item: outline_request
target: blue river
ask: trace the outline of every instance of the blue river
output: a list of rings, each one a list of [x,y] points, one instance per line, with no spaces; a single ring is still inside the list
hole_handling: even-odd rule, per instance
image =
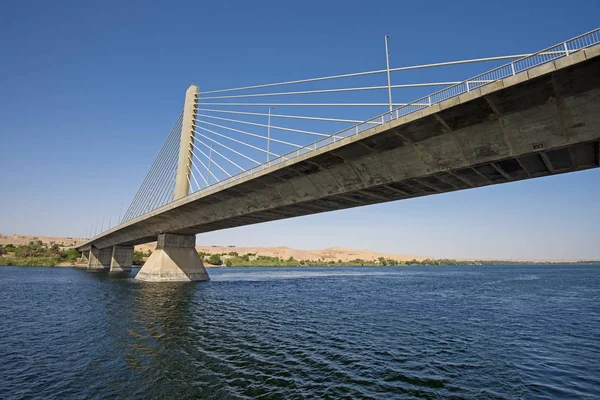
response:
[[[210,268],[211,282],[180,284],[152,284],[69,268],[0,267],[0,399],[291,399],[600,399],[600,265],[463,266],[459,267],[358,267]]]

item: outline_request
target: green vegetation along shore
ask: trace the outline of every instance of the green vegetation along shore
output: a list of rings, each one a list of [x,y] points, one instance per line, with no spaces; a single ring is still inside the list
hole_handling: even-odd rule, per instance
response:
[[[234,267],[270,267],[315,266],[420,266],[485,265],[491,265],[548,264],[598,264],[600,261],[554,262],[517,261],[505,260],[472,260],[432,259],[399,261],[383,257],[373,260],[354,259],[349,261],[317,260],[298,260],[291,257],[287,259],[270,256],[264,256],[253,253],[239,254],[234,251],[227,253],[215,253],[199,252],[200,257],[206,265]],[[14,245],[10,244],[0,245],[0,266],[72,266],[81,261],[79,252],[71,248],[65,248],[53,242],[47,244],[37,240],[24,245]],[[142,266],[152,252],[134,251],[133,265]]]
[[[426,266],[478,265],[496,265],[500,264],[505,265],[534,264],[537,262],[527,261],[487,260],[465,260],[443,259],[433,259],[400,261],[380,257],[376,260],[370,260],[356,259],[348,261],[302,260],[297,260],[292,257],[285,259],[269,256],[262,256],[250,253],[241,255],[235,252],[217,254],[213,253],[199,252],[200,257],[206,264],[218,266],[237,267],[271,267],[294,266],[403,266],[417,266],[421,265]],[[576,262],[561,262],[561,264],[568,264],[599,263],[599,261],[580,261]],[[544,265],[550,262],[543,262]]]
[[[25,245],[18,245],[8,244],[4,246],[0,245],[0,265],[9,266],[49,266],[53,267],[63,263],[72,264],[76,262],[80,256],[79,252],[73,249],[67,249],[63,248],[58,244],[53,242],[45,245],[42,241],[32,241]]]

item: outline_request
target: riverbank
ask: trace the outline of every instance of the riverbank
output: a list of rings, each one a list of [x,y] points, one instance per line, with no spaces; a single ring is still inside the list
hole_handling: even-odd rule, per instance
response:
[[[420,261],[431,257],[421,255],[382,253],[370,250],[338,247],[330,247],[319,249],[298,249],[285,246],[268,247],[264,246],[235,246],[221,244],[223,245],[196,245],[196,250],[200,253],[227,255],[233,251],[239,255],[250,254],[257,256],[275,257],[286,260],[290,259],[315,261],[326,264],[331,261],[340,261],[345,262],[358,259],[367,260],[376,260],[381,257],[401,262],[415,259]],[[26,245],[33,241],[40,241],[48,244],[52,243],[56,244],[62,249],[69,249],[85,241],[86,239],[52,236],[26,235],[21,234],[7,235],[0,234],[0,247],[9,245],[18,246]],[[135,246],[135,251],[140,253],[137,262],[143,263],[143,259],[156,249],[156,242],[151,242]]]
[[[393,254],[385,254],[367,250],[359,250],[334,247],[317,250],[300,250],[287,247],[247,247],[225,246],[195,246],[206,267],[216,266],[237,267],[267,267],[334,266],[338,267],[355,266],[365,266],[369,267],[402,265],[411,266],[419,266],[488,265],[492,264],[513,265],[540,264],[593,264],[600,263],[598,260],[491,260],[457,259],[423,257]],[[0,265],[15,266],[83,267],[87,266],[86,261],[81,259],[81,254],[72,247],[83,239],[18,235],[6,236],[0,234]],[[155,242],[135,246],[133,266],[142,266],[155,249]],[[39,239],[52,239],[49,243]]]
[[[199,252],[200,257],[207,263],[218,266],[223,265],[227,267],[319,267],[323,266],[332,267],[351,267],[355,266],[370,267],[393,266],[467,266],[490,265],[524,265],[547,264],[596,264],[600,262],[596,260],[587,260],[567,261],[561,260],[554,262],[543,261],[515,260],[471,260],[441,259],[427,258],[419,260],[416,259],[401,261],[394,259],[382,257],[375,259],[329,260],[314,260],[304,259],[298,260],[291,257],[284,259],[279,257],[263,256],[251,253],[241,255],[236,252],[231,252],[222,254],[214,253]]]
[[[455,266],[491,266],[495,265],[518,266],[553,265],[600,265],[600,260],[581,261],[533,262],[496,261],[492,262],[485,261],[477,262],[461,262],[445,263],[440,260],[432,260],[432,263],[420,263],[416,264],[406,263],[397,264],[357,263],[344,262],[336,263],[321,263],[315,262],[302,264],[285,262],[275,263],[276,262],[267,263],[259,261],[237,264],[223,264],[219,265],[204,263],[205,268],[251,268],[260,267],[268,268],[321,267],[388,267],[403,266],[407,267],[430,266],[448,267]],[[34,257],[23,259],[0,257],[0,267],[37,267],[60,268],[87,268],[87,264],[79,262],[56,262],[56,259],[45,257]],[[142,265],[134,265],[133,268],[140,268]]]
[[[81,261],[79,252],[71,248],[68,248],[56,242],[44,243],[40,240],[35,240],[23,245],[16,245],[12,243],[4,245],[0,245],[0,265],[13,266],[47,266],[51,267],[60,266],[71,266]]]
[[[68,268],[72,267],[75,268],[86,268],[88,264],[80,263],[64,262],[51,257],[30,257],[21,259],[19,258],[8,258],[0,256],[0,266],[34,267]]]

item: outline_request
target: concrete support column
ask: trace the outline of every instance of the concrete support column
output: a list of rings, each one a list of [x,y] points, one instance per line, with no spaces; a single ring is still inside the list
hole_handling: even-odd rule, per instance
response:
[[[136,280],[158,282],[178,282],[201,281],[210,280],[207,272],[195,248],[195,235],[182,235],[165,233],[158,235],[156,250],[154,251],[135,277]]]
[[[191,170],[191,163],[190,159],[192,156],[194,136],[194,125],[197,109],[197,97],[200,89],[196,86],[192,85],[187,89],[186,94],[183,115],[179,153],[178,166],[174,194],[174,200],[182,198],[188,195],[189,187],[189,182]]]
[[[81,261],[81,262],[85,264],[89,264],[90,252],[90,250],[84,250],[80,253],[82,254]]]
[[[99,271],[108,270],[110,267],[112,251],[112,248],[108,247],[109,248],[99,249],[93,246],[92,246],[89,253],[88,266],[87,270],[94,271]]]
[[[112,246],[112,251],[110,267],[110,272],[113,273],[130,272],[132,268],[134,250],[134,246],[117,246]]]

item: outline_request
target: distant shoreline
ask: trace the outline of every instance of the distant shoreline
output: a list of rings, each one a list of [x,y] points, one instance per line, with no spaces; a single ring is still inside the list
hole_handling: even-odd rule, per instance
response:
[[[314,267],[321,268],[335,268],[348,267],[352,268],[367,267],[369,268],[374,267],[386,268],[390,267],[406,267],[410,268],[419,267],[438,267],[443,268],[455,266],[483,267],[490,266],[551,266],[570,265],[574,266],[581,265],[596,265],[600,266],[600,260],[597,261],[591,260],[590,261],[568,262],[505,262],[501,261],[495,262],[488,262],[480,264],[471,263],[443,264],[426,264],[412,265],[408,264],[390,265],[379,265],[371,264],[367,265],[345,264],[326,264],[304,265],[234,265],[233,266],[204,264],[206,268],[221,268],[225,269],[238,268],[308,268]],[[11,263],[3,263],[9,258],[4,258],[0,257],[0,268],[5,267],[40,268],[71,268],[86,269],[88,264],[70,264],[64,263],[53,265],[41,265],[41,263],[21,264],[15,265]],[[134,265],[133,268],[141,268],[141,265]]]
[[[600,264],[600,260],[572,259],[568,260],[538,259],[534,260],[520,259],[516,260],[488,259],[454,259],[380,253],[369,250],[362,250],[333,247],[317,250],[300,250],[287,247],[203,246],[196,245],[196,249],[206,266],[250,267],[337,266],[367,266],[426,265],[439,266],[462,265],[567,265]],[[86,239],[24,235],[0,236],[0,266],[29,266],[74,267],[85,268],[87,263],[81,259],[81,254],[73,249]],[[135,246],[134,265],[141,266],[151,254],[155,247],[154,242]]]

